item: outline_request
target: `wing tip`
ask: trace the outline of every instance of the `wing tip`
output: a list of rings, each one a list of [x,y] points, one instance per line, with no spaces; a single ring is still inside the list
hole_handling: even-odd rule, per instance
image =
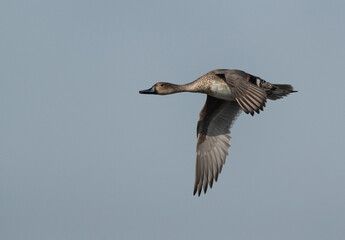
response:
[[[207,193],[208,187],[208,185],[211,189],[213,187],[213,183],[218,181],[218,173],[213,177],[207,182],[207,180],[205,183],[199,182],[198,184],[196,181],[194,187],[193,192],[193,196],[197,195],[199,198],[202,192],[205,194]]]

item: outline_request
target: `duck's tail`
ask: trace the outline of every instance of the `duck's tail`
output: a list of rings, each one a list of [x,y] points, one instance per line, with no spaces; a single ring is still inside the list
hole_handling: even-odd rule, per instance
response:
[[[271,88],[266,90],[267,98],[271,100],[275,100],[280,99],[289,94],[298,91],[293,90],[293,88],[291,85],[285,84],[271,84],[272,87]]]

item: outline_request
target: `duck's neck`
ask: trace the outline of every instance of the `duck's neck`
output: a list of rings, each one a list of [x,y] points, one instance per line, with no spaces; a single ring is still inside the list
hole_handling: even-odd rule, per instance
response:
[[[176,85],[176,88],[177,92],[187,92],[202,93],[204,92],[201,86],[200,82],[196,81],[193,81],[193,82],[185,84],[180,85]]]

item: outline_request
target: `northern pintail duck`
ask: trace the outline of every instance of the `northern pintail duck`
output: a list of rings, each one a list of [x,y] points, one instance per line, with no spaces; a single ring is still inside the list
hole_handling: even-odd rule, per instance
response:
[[[224,164],[230,145],[230,128],[242,110],[248,114],[254,115],[254,112],[259,113],[263,110],[267,99],[276,100],[281,98],[295,91],[291,85],[283,84],[274,84],[267,82],[259,77],[252,75],[240,70],[217,69],[207,73],[191,83],[180,85],[164,82],[158,82],[149,89],[140,91],[141,94],[153,94],[164,95],[182,92],[194,92],[207,94],[206,102],[200,113],[197,128],[197,148],[194,191],[194,195],[198,192],[199,197],[202,190],[206,193],[209,184],[212,189],[213,182],[217,180]]]

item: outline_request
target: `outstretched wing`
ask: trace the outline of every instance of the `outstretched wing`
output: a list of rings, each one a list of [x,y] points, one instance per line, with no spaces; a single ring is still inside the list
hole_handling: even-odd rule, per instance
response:
[[[236,100],[244,112],[254,115],[254,111],[258,113],[260,112],[259,110],[263,111],[263,106],[264,108],[267,99],[267,95],[264,89],[257,86],[249,81],[252,76],[242,71],[232,71],[225,74],[225,80],[229,85],[233,93]]]
[[[197,150],[195,176],[194,195],[198,192],[199,197],[202,190],[202,188],[206,194],[208,184],[212,189],[213,181],[218,179],[218,175],[221,171],[226,159],[230,145],[230,128],[239,114],[241,109],[237,102],[233,101],[227,101],[208,96],[206,102],[201,112],[200,113],[197,128]]]

